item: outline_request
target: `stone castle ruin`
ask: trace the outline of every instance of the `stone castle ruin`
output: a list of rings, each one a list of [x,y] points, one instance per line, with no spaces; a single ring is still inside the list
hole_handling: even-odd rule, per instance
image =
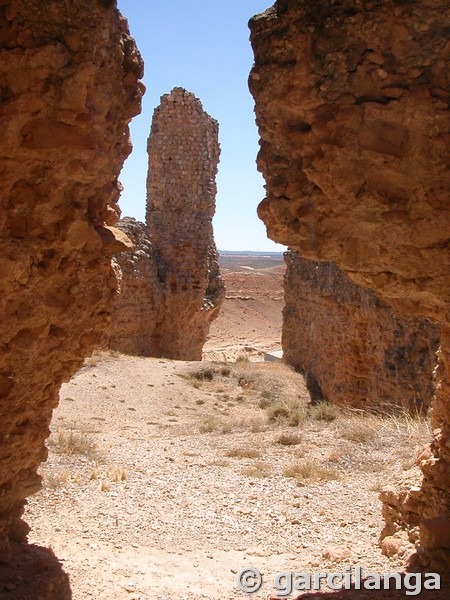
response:
[[[150,168],[146,226],[126,218],[118,229],[118,174],[131,147],[127,125],[141,107],[143,63],[114,0],[78,0],[46,3],[41,0],[0,0],[0,286],[1,320],[0,389],[0,573],[22,560],[31,576],[23,584],[39,590],[40,598],[71,598],[67,581],[44,582],[51,570],[29,568],[24,542],[29,528],[21,519],[27,497],[40,489],[39,465],[47,456],[45,441],[61,383],[68,380],[101,342],[106,330],[120,344],[124,334],[109,330],[113,311],[136,311],[130,337],[143,344],[138,334],[151,322],[151,343],[138,351],[180,358],[195,355],[223,294],[210,233],[218,155],[217,124],[206,115],[195,97],[178,88],[164,98],[155,115],[149,146]],[[273,8],[251,20],[251,41],[256,57],[249,84],[255,100],[261,143],[258,164],[267,182],[267,196],[258,209],[272,238],[298,251],[304,258],[335,263],[357,285],[371,289],[402,318],[429,318],[441,328],[431,412],[433,439],[418,455],[415,477],[383,491],[384,537],[406,537],[417,546],[420,562],[427,570],[450,571],[450,337],[448,224],[450,220],[445,159],[447,148],[449,52],[444,26],[449,9],[446,0],[401,1],[397,0],[278,0]],[[173,187],[179,168],[189,176],[189,199],[184,184]],[[194,228],[186,210],[187,200],[199,216]],[[112,308],[122,278],[122,303]],[[113,256],[133,246],[137,247],[113,262]],[[131,302],[134,293],[149,309]]]
[[[450,571],[450,334],[448,225],[450,221],[447,168],[448,144],[449,55],[444,23],[448,22],[448,3],[444,0],[424,0],[420,2],[341,0],[278,0],[273,7],[250,21],[251,40],[256,60],[248,83],[255,100],[261,147],[257,163],[266,180],[267,196],[258,209],[271,238],[298,251],[305,258],[336,263],[354,283],[371,288],[402,317],[427,317],[441,326],[434,395],[431,412],[433,439],[416,460],[421,472],[412,488],[409,481],[382,493],[386,526],[382,536],[405,536],[416,545],[422,564],[430,569]]]
[[[192,94],[181,88],[176,88],[161,98],[161,103],[155,111],[148,143],[149,165],[147,184],[147,225],[128,218],[118,224],[136,244],[133,252],[120,254],[117,259],[122,271],[121,294],[114,309],[114,316],[108,343],[111,348],[131,354],[186,360],[201,360],[202,351],[212,320],[217,317],[225,294],[225,288],[219,272],[218,255],[213,236],[212,220],[215,210],[216,185],[215,180],[219,160],[218,123],[205,112],[200,101]]]
[[[304,374],[314,402],[324,400],[341,406],[391,411],[397,406],[414,415],[427,413],[434,395],[433,374],[436,367],[436,354],[439,344],[439,327],[424,318],[402,318],[371,290],[355,284],[333,263],[302,258],[298,252],[291,250],[285,254],[286,266],[282,342],[285,361]]]

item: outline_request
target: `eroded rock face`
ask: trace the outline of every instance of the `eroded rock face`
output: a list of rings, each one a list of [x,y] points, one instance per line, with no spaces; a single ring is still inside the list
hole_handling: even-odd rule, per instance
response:
[[[372,288],[402,316],[424,316],[441,323],[441,361],[437,376],[436,397],[432,408],[433,442],[420,462],[424,478],[415,493],[415,524],[420,528],[423,563],[435,560],[436,568],[450,568],[450,404],[448,359],[450,334],[448,225],[449,219],[447,152],[449,46],[444,28],[449,16],[447,0],[424,0],[420,2],[344,0],[279,0],[274,7],[251,21],[251,37],[256,62],[250,77],[250,88],[254,96],[261,141],[258,164],[267,181],[267,196],[258,209],[272,238],[299,250],[304,257],[336,262],[355,283]]]
[[[412,412],[427,412],[433,396],[432,380],[438,345],[438,328],[425,319],[401,319],[389,305],[381,300],[371,290],[355,285],[333,262],[320,262],[302,258],[297,251],[286,252],[285,298],[282,341],[285,360],[306,375],[307,382],[314,399],[322,399],[345,406],[364,408],[398,406]]]
[[[133,355],[148,356],[152,355],[153,339],[152,333],[158,319],[159,309],[162,303],[162,289],[158,278],[155,252],[145,224],[139,222],[132,218],[126,217],[117,223],[117,227],[124,232],[133,243],[133,247],[131,251],[118,254],[114,259],[119,267],[120,293],[113,308],[113,317],[108,333],[108,345],[110,349]]]
[[[162,96],[160,106],[155,110],[148,142],[149,168],[147,183],[147,224],[140,226],[139,234],[145,245],[136,239],[137,245],[133,256],[123,255],[116,257],[123,270],[122,294],[115,308],[109,346],[123,352],[184,360],[201,360],[203,347],[212,321],[218,314],[225,295],[224,284],[219,272],[218,255],[213,236],[212,220],[215,210],[216,185],[215,180],[219,158],[218,123],[205,112],[200,101],[191,93],[182,88],[174,88],[171,93]]]
[[[40,478],[35,471],[46,456],[45,439],[48,435],[52,410],[57,405],[59,388],[81,365],[83,360],[100,342],[108,324],[117,283],[111,260],[113,254],[130,246],[129,239],[113,226],[118,218],[118,174],[131,148],[127,123],[139,112],[143,86],[139,81],[143,73],[142,61],[115,2],[77,0],[48,3],[37,0],[1,0],[0,5],[0,309],[1,315],[0,332],[0,561],[8,560],[10,553],[10,540],[24,540],[28,529],[21,520],[25,498],[40,489]]]

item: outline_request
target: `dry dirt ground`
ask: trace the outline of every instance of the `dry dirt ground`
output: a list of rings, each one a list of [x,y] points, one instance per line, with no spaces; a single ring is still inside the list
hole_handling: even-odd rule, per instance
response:
[[[248,565],[255,566],[266,576],[267,584],[252,598],[268,598],[273,594],[272,576],[278,572],[342,571],[347,565],[361,565],[364,570],[382,573],[402,568],[401,561],[390,561],[381,555],[376,543],[382,526],[378,496],[381,485],[412,465],[414,450],[427,436],[427,424],[402,417],[381,418],[353,413],[344,415],[325,407],[307,410],[308,398],[302,379],[282,364],[240,362],[227,364],[193,363],[104,355],[95,357],[61,390],[61,402],[53,420],[49,461],[42,466],[44,489],[31,499],[25,516],[32,529],[29,541],[52,548],[70,577],[74,599],[226,599],[247,597],[235,587],[236,573]]]
[[[247,262],[233,256],[224,267],[228,289],[224,312],[215,324],[206,351],[209,361],[192,363],[104,354],[92,357],[72,380],[63,386],[52,425],[48,461],[42,465],[43,491],[30,498],[25,517],[31,527],[30,542],[53,550],[70,579],[74,600],[154,600],[264,598],[275,596],[273,577],[277,572],[342,572],[345,567],[361,565],[364,572],[386,573],[402,568],[404,560],[384,558],[376,544],[382,525],[378,495],[381,486],[413,465],[416,448],[429,438],[428,424],[403,416],[381,417],[345,412],[325,406],[309,408],[309,398],[302,378],[284,365],[259,362],[262,350],[279,347],[282,303],[281,284],[283,269],[280,258],[277,264]],[[265,582],[261,591],[248,596],[236,588],[236,573],[251,565],[263,573]],[[11,572],[0,594],[1,600],[26,600],[19,576]],[[404,592],[380,594],[374,592],[350,591],[328,599],[405,598]],[[431,600],[446,597],[433,592],[425,596]],[[32,599],[40,600],[38,584]],[[226,358],[239,361],[210,362]]]
[[[212,324],[209,337],[204,349],[204,360],[234,360],[240,356],[246,356],[252,360],[262,360],[265,350],[281,350],[281,338],[282,312],[284,304],[283,293],[283,280],[285,267],[282,255],[254,256],[232,254],[234,255],[221,255],[219,261],[226,288],[226,298],[219,316]]]

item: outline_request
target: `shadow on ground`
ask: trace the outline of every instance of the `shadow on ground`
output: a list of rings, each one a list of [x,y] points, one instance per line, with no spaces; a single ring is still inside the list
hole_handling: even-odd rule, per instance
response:
[[[50,549],[23,543],[15,543],[12,548],[12,560],[7,564],[0,563],[0,600],[72,600],[72,595],[69,578],[58,559]]]

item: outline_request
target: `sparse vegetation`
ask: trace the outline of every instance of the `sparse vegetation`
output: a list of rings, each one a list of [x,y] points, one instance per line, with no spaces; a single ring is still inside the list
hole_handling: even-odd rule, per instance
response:
[[[211,466],[222,467],[227,467],[229,466],[229,462],[223,459],[215,459],[207,463]]]
[[[231,431],[231,425],[225,422],[221,419],[214,415],[209,415],[200,423],[199,428],[199,433],[211,433],[215,431],[222,433],[227,433]]]
[[[241,354],[239,355],[238,355],[236,359],[236,363],[248,363],[249,361],[249,359],[247,355]]]
[[[56,473],[50,473],[46,475],[43,479],[43,486],[48,489],[57,489],[60,487],[67,485],[69,478],[69,473],[66,471],[62,472]]]
[[[297,426],[305,420],[306,416],[305,407],[296,399],[272,404],[266,407],[266,413],[269,422],[280,424],[284,424],[285,423],[290,426]]]
[[[310,482],[319,481],[328,481],[341,479],[339,473],[334,469],[325,467],[315,460],[307,459],[307,460],[295,462],[283,469],[283,475],[290,478],[293,478],[299,481],[303,481],[305,480]]]
[[[265,478],[270,476],[270,470],[269,466],[265,463],[260,461],[255,461],[253,464],[243,469],[242,474],[247,477],[260,478]]]
[[[382,478],[378,478],[369,488],[371,492],[372,491],[378,493],[380,493],[383,489],[384,488],[386,483]]]
[[[356,443],[362,443],[364,444],[373,441],[376,437],[376,431],[372,429],[369,422],[362,417],[354,417],[346,420],[346,424],[340,436],[349,441]]]
[[[202,368],[191,373],[191,376],[199,381],[212,381],[214,378],[214,370],[211,368]]]
[[[125,469],[121,467],[111,466],[108,469],[107,473],[109,478],[114,482],[125,481],[127,478]]]
[[[345,455],[343,450],[339,448],[335,448],[333,449],[332,449],[328,457],[328,461],[329,461],[333,463],[337,463],[341,461]]]
[[[70,430],[68,431],[61,431],[55,436],[50,436],[49,445],[53,447],[56,452],[70,456],[75,455],[81,455],[93,460],[98,460],[100,453],[94,438],[91,434]]]
[[[241,459],[250,458],[250,459],[254,458],[258,458],[261,456],[261,452],[259,450],[250,448],[243,448],[235,447],[226,452],[226,456],[232,458],[237,458]]]
[[[301,436],[299,434],[289,433],[285,433],[280,435],[277,439],[277,443],[284,446],[292,446],[300,444],[302,440]]]
[[[260,417],[255,417],[250,420],[248,425],[252,433],[256,433],[265,431],[267,428],[266,420],[264,418]]]
[[[324,401],[313,405],[309,407],[307,412],[309,417],[317,420],[329,422],[333,421],[337,418],[338,414],[338,408],[334,405]]]

